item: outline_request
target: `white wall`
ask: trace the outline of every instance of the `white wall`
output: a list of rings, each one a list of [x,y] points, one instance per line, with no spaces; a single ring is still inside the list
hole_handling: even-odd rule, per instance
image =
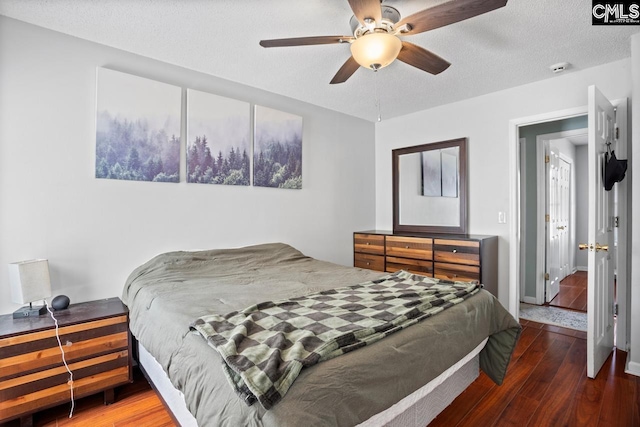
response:
[[[372,123],[280,96],[37,27],[0,16],[0,313],[10,313],[20,306],[10,302],[7,267],[9,262],[39,257],[48,258],[51,270],[53,294],[67,294],[75,302],[120,295],[125,279],[134,268],[159,253],[172,250],[234,247],[273,241],[286,242],[314,257],[352,266],[352,232],[374,227],[374,127]],[[95,78],[97,65],[176,85],[209,92],[282,110],[303,116],[303,190],[187,184],[183,181],[178,184],[102,180],[94,178],[95,150]]]
[[[376,229],[392,229],[391,149],[463,137],[468,137],[469,234],[499,235],[499,300],[508,307],[509,241],[509,224],[497,224],[498,211],[508,212],[510,207],[509,194],[508,160],[509,146],[509,120],[587,105],[587,86],[594,84],[610,99],[631,97],[631,63],[630,58],[588,69],[572,71],[538,82],[473,98],[381,122],[376,124]]]
[[[630,164],[627,172],[631,182],[631,208],[634,217],[638,218],[640,211],[640,33],[633,35],[631,40],[633,92],[631,110],[632,143],[629,152]],[[628,245],[631,249],[631,270],[630,345],[630,350],[628,358],[628,371],[640,376],[640,226],[637,221],[628,220],[631,227],[631,241]]]

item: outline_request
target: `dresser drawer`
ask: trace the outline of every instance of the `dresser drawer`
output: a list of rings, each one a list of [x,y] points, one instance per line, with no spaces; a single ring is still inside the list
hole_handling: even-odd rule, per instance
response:
[[[453,263],[466,264],[478,266],[480,265],[480,243],[477,241],[455,240],[434,239],[433,250],[434,248],[434,261],[438,261],[448,263]]]
[[[393,257],[386,256],[386,272],[395,272],[401,270],[405,270],[417,274],[425,276],[433,277],[433,263],[434,262],[407,258]]]
[[[355,233],[354,236],[354,251],[360,253],[366,253],[371,254],[384,255],[384,235],[365,234]]]
[[[384,264],[385,266],[384,256],[380,255],[373,255],[369,254],[355,253],[354,256],[354,267],[369,269],[379,271],[385,271]]]
[[[389,256],[427,260],[432,260],[433,252],[433,239],[430,238],[397,236],[386,236],[386,254]]]
[[[434,262],[434,278],[458,281],[480,281],[480,267],[468,265],[453,264]]]

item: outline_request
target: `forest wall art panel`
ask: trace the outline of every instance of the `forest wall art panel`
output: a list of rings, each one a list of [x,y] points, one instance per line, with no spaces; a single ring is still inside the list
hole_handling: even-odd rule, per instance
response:
[[[164,182],[179,182],[181,105],[182,88],[104,68],[97,68],[96,166],[95,178]]]
[[[457,147],[442,150],[442,193],[443,197],[449,197],[458,198],[458,158]]]
[[[187,89],[187,182],[194,183],[237,185],[250,185],[250,133],[251,127],[250,104],[240,101],[194,90]]]
[[[297,189],[302,189],[302,117],[292,114],[256,105],[255,110],[253,181],[255,186]]]
[[[458,177],[459,147],[450,147],[444,149],[421,151],[422,181],[422,195],[433,197],[447,197],[458,198]]]
[[[442,196],[441,175],[441,150],[430,150],[421,152],[422,164],[422,195],[427,196],[434,196],[438,197]]]

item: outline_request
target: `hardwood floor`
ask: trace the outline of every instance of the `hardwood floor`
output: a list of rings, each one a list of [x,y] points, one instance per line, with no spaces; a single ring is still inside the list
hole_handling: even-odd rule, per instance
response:
[[[536,426],[612,426],[625,427],[640,426],[640,378],[623,373],[627,354],[616,349],[594,380],[586,377],[586,337],[583,332],[522,320],[523,331],[511,361],[505,381],[502,386],[496,386],[484,373],[431,423],[428,427],[447,426]]]
[[[583,312],[587,311],[587,271],[577,271],[577,272],[568,276],[560,282],[559,288],[559,292],[548,305],[551,306],[566,308]]]
[[[507,376],[502,386],[496,386],[484,373],[431,423],[428,427],[479,426],[585,426],[593,427],[604,426],[628,427],[640,426],[640,378],[623,373],[627,353],[616,350],[607,361],[595,380],[586,377],[586,333],[569,329],[522,320],[523,332],[512,357]],[[69,405],[63,405],[34,414],[34,426],[86,426],[91,427],[114,426],[175,426],[171,418],[158,397],[148,384],[140,372],[135,370],[134,383],[117,389],[115,404],[103,406],[101,394],[78,400],[73,418],[68,420]],[[18,427],[18,422],[10,422],[0,427]]]

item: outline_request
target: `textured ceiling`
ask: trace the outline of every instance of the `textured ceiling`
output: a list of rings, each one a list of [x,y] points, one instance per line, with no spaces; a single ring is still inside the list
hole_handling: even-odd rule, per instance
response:
[[[471,19],[407,38],[448,60],[453,65],[439,76],[433,76],[398,61],[377,73],[360,68],[345,84],[331,85],[327,84],[350,54],[348,45],[331,45],[264,49],[258,45],[260,39],[322,35],[348,35],[351,11],[346,0],[127,0],[0,0],[0,14],[40,26],[300,100],[372,121],[376,120],[375,92],[377,87],[383,119],[399,116],[451,102],[553,77],[549,65],[564,61],[573,64],[568,73],[631,56],[629,36],[640,31],[640,26],[591,26],[591,0],[509,0],[506,7]],[[442,2],[438,0],[384,0],[385,4],[393,5],[405,16]]]

